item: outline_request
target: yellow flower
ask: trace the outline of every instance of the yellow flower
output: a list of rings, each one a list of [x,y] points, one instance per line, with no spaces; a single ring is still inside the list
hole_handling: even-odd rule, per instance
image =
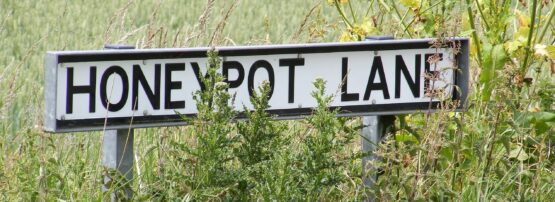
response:
[[[344,4],[348,3],[349,0],[339,0],[337,1],[341,4]],[[330,5],[334,4],[336,0],[327,0],[327,3]]]
[[[538,56],[545,56],[550,58],[551,59],[555,59],[555,46],[551,45],[536,44],[534,47],[535,51],[535,54]]]
[[[406,124],[410,124],[412,121],[411,117],[413,116],[410,114],[409,114],[405,116],[404,119],[404,120]]]
[[[529,106],[528,109],[529,112],[541,112],[541,108],[536,104],[535,105]]]
[[[529,17],[521,12],[517,10],[516,12],[516,16],[517,15],[520,26],[527,27],[529,27],[530,21],[530,17]]]
[[[342,33],[339,40],[341,42],[349,42],[357,40],[347,31],[345,31],[343,32]]]
[[[511,40],[513,41],[509,41],[505,43],[504,42],[504,46],[507,51],[507,52],[512,53],[516,51],[520,48],[524,46],[526,44],[523,41],[519,40]]]
[[[421,5],[420,0],[400,0],[400,3],[404,6],[408,8],[415,9],[416,9]]]

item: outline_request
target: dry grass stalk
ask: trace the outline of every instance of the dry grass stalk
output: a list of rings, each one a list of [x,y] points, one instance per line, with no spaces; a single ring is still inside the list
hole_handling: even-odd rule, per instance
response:
[[[292,38],[291,41],[295,42],[299,40],[298,39],[303,31],[304,31],[306,25],[309,19],[317,8],[321,5],[321,2],[319,2],[314,6],[313,6],[305,16],[299,28],[295,33]]]
[[[213,46],[217,44],[220,44],[222,39],[221,36],[222,33],[232,12],[237,4],[238,0],[235,0],[232,4],[227,10],[224,16],[220,21],[214,32],[209,43],[208,44],[209,46]]]
[[[125,13],[127,13],[129,8],[133,4],[133,0],[128,0],[128,2],[120,9],[112,15],[108,23],[108,27],[106,29],[104,33],[104,44],[108,44],[111,39],[111,38],[113,35],[114,29],[117,18],[121,19],[120,20],[120,28],[124,26],[121,24],[125,22]]]
[[[203,12],[199,17],[198,21],[193,28],[193,30],[191,34],[186,38],[185,39],[183,43],[183,46],[187,46],[192,40],[198,40],[199,37],[202,36],[202,33],[205,33],[209,18],[214,6],[215,0],[209,0],[207,3],[205,8]]]

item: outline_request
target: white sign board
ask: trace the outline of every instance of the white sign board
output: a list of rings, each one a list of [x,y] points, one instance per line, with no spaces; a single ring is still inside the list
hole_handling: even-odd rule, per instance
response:
[[[265,80],[269,82],[271,89],[269,112],[283,118],[293,118],[310,114],[317,104],[310,94],[315,90],[312,83],[319,77],[327,82],[327,93],[336,95],[330,107],[339,108],[341,115],[366,115],[410,113],[437,108],[441,99],[462,100],[466,97],[468,70],[468,39],[455,39],[438,48],[430,48],[430,39],[417,40],[398,40],[345,43],[333,43],[215,48],[223,61],[219,73],[223,74],[229,85],[228,91],[236,96],[234,106],[236,110],[243,111],[243,106],[252,109],[249,96]],[[129,128],[132,120],[132,127],[147,127],[177,125],[184,124],[178,114],[194,116],[197,112],[193,92],[203,89],[198,77],[206,74],[208,48],[179,49],[112,50],[48,52],[46,58],[46,84],[45,88],[46,104],[45,131],[56,132],[94,130],[108,129]],[[431,91],[441,92],[439,96],[429,96]],[[431,64],[427,61],[436,59],[436,63]],[[459,86],[462,92],[457,92],[455,86]]]

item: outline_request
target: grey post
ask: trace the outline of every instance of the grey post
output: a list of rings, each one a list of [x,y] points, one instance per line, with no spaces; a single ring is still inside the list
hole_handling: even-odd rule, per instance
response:
[[[102,192],[111,191],[110,198],[111,201],[121,201],[116,193],[123,193],[128,199],[132,199],[133,193],[130,188],[133,177],[133,162],[134,158],[133,154],[134,132],[132,128],[128,129],[106,130],[104,133],[102,145],[102,164],[108,172],[104,174],[104,183],[102,187]],[[104,49],[134,49],[134,46],[120,45],[105,45]]]
[[[372,153],[376,150],[379,143],[380,143],[381,139],[386,133],[391,132],[391,128],[394,124],[395,116],[391,115],[384,115],[380,116],[363,116],[362,119],[363,126],[362,131],[362,148],[363,152]],[[366,175],[368,169],[375,169],[367,162],[372,161],[378,158],[374,155],[371,154],[366,156],[362,159],[363,169],[363,178],[365,187],[371,187],[376,181],[378,176],[374,175],[370,177]]]
[[[363,180],[365,188],[372,187],[375,182],[376,182],[378,175],[367,176],[368,170],[375,169],[367,162],[375,160],[378,158],[372,154],[376,149],[382,138],[391,128],[394,124],[395,116],[391,115],[383,115],[381,116],[363,116],[362,119],[363,128],[362,129],[362,151],[369,154],[362,158],[362,172]],[[365,38],[365,41],[380,40],[391,40],[395,38],[389,36],[371,36]],[[372,200],[372,196],[368,199]]]

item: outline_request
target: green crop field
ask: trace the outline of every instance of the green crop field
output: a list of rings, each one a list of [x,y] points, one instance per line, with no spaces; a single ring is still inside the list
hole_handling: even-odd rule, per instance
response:
[[[103,201],[115,192],[121,200],[127,200],[120,190],[130,187],[135,201],[339,201],[362,201],[369,197],[384,201],[552,201],[555,197],[555,2],[535,0],[512,1],[498,0],[400,0],[149,0],[145,1],[25,0],[0,0],[0,201]],[[209,90],[198,94],[199,115],[184,127],[135,129],[134,164],[135,179],[131,182],[121,181],[111,184],[107,192],[102,192],[103,175],[121,176],[101,165],[102,132],[52,134],[43,132],[44,90],[44,58],[47,51],[102,49],[105,44],[128,44],[139,48],[194,47],[353,41],[376,35],[389,35],[398,39],[468,37],[471,43],[470,58],[471,90],[465,112],[453,112],[448,105],[434,114],[396,115],[394,130],[385,136],[376,153],[377,160],[370,163],[375,169],[363,174],[361,158],[367,155],[361,151],[360,118],[338,118],[335,111],[328,111],[330,95],[324,94],[323,80],[314,81],[314,97],[319,103],[312,116],[293,121],[277,121],[263,111],[268,108],[264,95],[268,90],[264,85],[258,89],[262,94],[252,100],[255,109],[246,120],[234,121],[235,112],[227,105],[231,95],[215,83],[224,79],[214,73],[219,64],[216,56],[212,57],[213,81],[205,80]],[[380,175],[373,187],[363,187],[363,175],[373,175]]]

